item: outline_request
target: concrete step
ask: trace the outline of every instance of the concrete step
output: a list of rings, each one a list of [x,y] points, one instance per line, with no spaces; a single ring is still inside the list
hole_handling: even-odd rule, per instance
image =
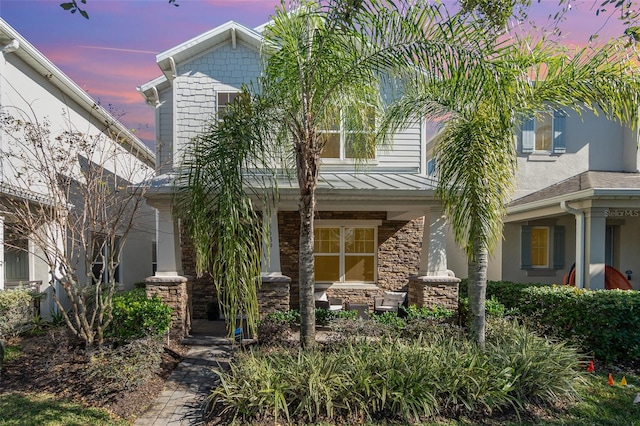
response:
[[[231,340],[226,337],[213,336],[197,335],[193,335],[185,337],[181,340],[181,344],[188,346],[218,346],[231,345]]]

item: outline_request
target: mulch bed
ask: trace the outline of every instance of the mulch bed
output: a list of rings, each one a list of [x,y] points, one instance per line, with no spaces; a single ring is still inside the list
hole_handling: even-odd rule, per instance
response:
[[[0,378],[0,393],[11,392],[44,392],[76,401],[88,406],[105,409],[115,416],[124,419],[131,420],[139,416],[162,390],[165,381],[187,351],[187,348],[175,342],[165,343],[160,368],[143,383],[132,390],[121,390],[114,392],[96,380],[87,380],[85,375],[81,374],[89,361],[89,356],[82,346],[82,342],[70,335],[64,327],[49,328],[38,335],[16,337],[8,340],[7,345],[16,345],[21,347],[21,357],[6,362],[3,366]]]

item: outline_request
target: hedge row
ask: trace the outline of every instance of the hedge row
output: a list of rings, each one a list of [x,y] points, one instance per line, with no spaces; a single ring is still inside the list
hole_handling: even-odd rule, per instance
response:
[[[515,308],[517,317],[543,334],[568,341],[579,346],[585,351],[606,362],[635,361],[640,359],[640,291],[606,290],[587,291],[567,286],[532,284],[521,284],[506,282],[487,282],[487,299],[493,295],[508,308]],[[466,297],[466,282],[461,288],[461,297]]]

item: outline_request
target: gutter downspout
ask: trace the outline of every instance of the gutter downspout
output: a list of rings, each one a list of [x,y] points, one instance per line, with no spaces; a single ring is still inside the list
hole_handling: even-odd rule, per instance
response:
[[[585,216],[583,211],[575,209],[567,205],[567,201],[561,201],[560,206],[563,210],[574,215],[576,222],[576,245],[575,249],[576,253],[575,276],[575,284],[577,288],[584,289],[585,253]]]

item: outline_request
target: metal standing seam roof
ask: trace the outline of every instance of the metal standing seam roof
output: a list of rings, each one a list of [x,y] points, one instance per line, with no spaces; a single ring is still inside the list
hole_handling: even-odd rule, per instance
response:
[[[317,190],[320,192],[336,190],[355,191],[428,191],[434,191],[438,182],[429,177],[416,174],[396,173],[383,173],[377,172],[373,173],[343,172],[324,172],[320,174]],[[298,184],[294,177],[287,178],[283,177],[278,179],[278,187],[283,190],[298,189]]]
[[[431,192],[436,190],[437,181],[430,177],[417,174],[397,173],[334,172],[330,173],[323,172],[320,175],[316,192],[354,192],[360,195],[370,195],[375,198],[376,193],[386,192],[413,193],[424,195],[424,192]],[[158,193],[170,193],[175,187],[175,174],[164,174],[153,179],[150,183],[152,191]],[[286,191],[298,190],[298,185],[294,175],[278,177],[277,182],[279,190]],[[257,182],[260,178],[256,177],[251,180],[257,183],[254,187],[258,187]]]

